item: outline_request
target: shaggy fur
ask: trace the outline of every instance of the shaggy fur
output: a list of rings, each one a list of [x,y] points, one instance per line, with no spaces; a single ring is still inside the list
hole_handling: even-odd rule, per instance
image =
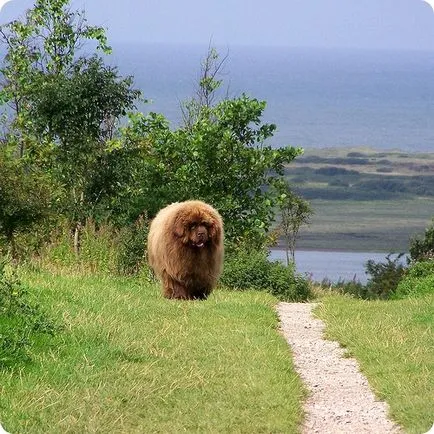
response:
[[[185,201],[187,202],[174,203],[161,210],[152,222],[150,227],[148,239],[148,254],[149,264],[162,282],[164,296],[168,298],[183,299],[206,299],[216,284],[222,270],[224,248],[223,243],[223,223],[220,215],[212,206],[200,201]]]

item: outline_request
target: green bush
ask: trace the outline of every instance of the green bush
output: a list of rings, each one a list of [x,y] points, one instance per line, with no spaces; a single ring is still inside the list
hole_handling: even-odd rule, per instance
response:
[[[130,275],[137,274],[142,268],[146,259],[146,250],[148,231],[149,228],[145,217],[141,216],[135,223],[122,229],[119,236],[120,242],[120,247],[117,256],[117,272],[124,275]]]
[[[332,283],[326,280],[321,283],[321,288],[335,291],[339,293],[346,294],[359,298],[368,300],[373,299],[386,299],[393,298],[400,282],[407,271],[401,259],[404,254],[399,254],[393,259],[391,258],[392,254],[389,254],[386,258],[386,262],[377,262],[370,260],[365,264],[366,273],[370,275],[370,277],[365,285],[356,280],[350,281],[339,281],[336,283]]]
[[[8,261],[4,259],[0,259],[0,369],[15,366],[31,360],[31,353],[41,335],[47,335],[54,336],[61,328],[43,312],[39,306],[29,301],[28,291],[18,278],[14,269],[8,265]]]
[[[311,293],[309,282],[301,276],[295,273],[293,267],[288,267],[277,261],[270,262],[266,251],[258,250],[254,251],[245,249],[238,249],[228,254],[225,261],[223,274],[221,278],[221,283],[228,288],[236,290],[246,290],[251,289],[268,291],[281,300],[286,301],[305,301],[310,297]]]
[[[397,298],[398,299],[408,297],[408,296],[413,297],[422,296],[426,294],[434,292],[434,258],[429,260],[415,263],[409,267],[405,276],[399,283],[393,298]]]
[[[415,238],[411,240],[410,247],[410,256],[413,262],[434,258],[434,219],[433,222],[426,230],[423,238]]]
[[[386,256],[386,262],[376,262],[370,259],[365,265],[367,273],[371,275],[366,286],[366,298],[371,299],[388,299],[394,294],[400,281],[404,275],[405,271],[405,267],[401,260],[403,254],[399,254],[393,259],[391,259],[392,253]]]

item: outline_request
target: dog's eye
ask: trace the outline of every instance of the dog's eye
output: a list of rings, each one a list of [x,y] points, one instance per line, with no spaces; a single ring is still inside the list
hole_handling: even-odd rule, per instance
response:
[[[197,224],[191,224],[190,227],[190,229],[195,229],[197,226]]]

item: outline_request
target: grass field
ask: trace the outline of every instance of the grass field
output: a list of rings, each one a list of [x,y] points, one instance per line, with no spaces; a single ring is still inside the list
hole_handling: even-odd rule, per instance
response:
[[[388,402],[393,419],[403,426],[408,433],[426,433],[434,422],[433,404],[434,400],[434,317],[432,307],[434,303],[434,293],[423,298],[394,301],[365,301],[343,296],[325,296],[314,314],[326,322],[326,336],[339,342],[347,349],[348,353],[356,358],[378,397]]]
[[[391,151],[381,153],[368,148],[338,148],[334,149],[314,149],[306,150],[304,156],[297,159],[287,167],[286,175],[292,187],[311,203],[315,213],[309,226],[302,227],[297,245],[298,249],[403,252],[408,251],[410,238],[423,233],[434,216],[434,154],[409,154]]]
[[[169,301],[162,298],[156,285],[123,278],[66,276],[29,272],[22,277],[30,286],[31,293],[53,317],[65,325],[65,330],[49,341],[41,342],[34,353],[32,364],[0,372],[0,415],[3,426],[12,433],[62,433],[227,432],[277,432],[296,433],[302,417],[303,386],[293,369],[289,348],[277,329],[277,316],[273,308],[277,300],[265,293],[216,291],[206,302],[185,302]]]

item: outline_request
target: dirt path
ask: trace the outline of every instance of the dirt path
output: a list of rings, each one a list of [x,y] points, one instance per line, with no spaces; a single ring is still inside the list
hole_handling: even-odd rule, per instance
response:
[[[401,433],[401,429],[387,418],[387,404],[377,400],[369,387],[367,380],[360,372],[357,362],[353,359],[344,357],[344,350],[335,342],[323,340],[324,323],[313,317],[312,310],[315,304],[311,303],[280,303],[277,308],[281,321],[281,328],[286,339],[292,348],[295,366],[306,385],[310,393],[305,405],[306,419],[303,428],[303,434],[319,433],[323,434],[350,433],[367,433],[378,434]]]

